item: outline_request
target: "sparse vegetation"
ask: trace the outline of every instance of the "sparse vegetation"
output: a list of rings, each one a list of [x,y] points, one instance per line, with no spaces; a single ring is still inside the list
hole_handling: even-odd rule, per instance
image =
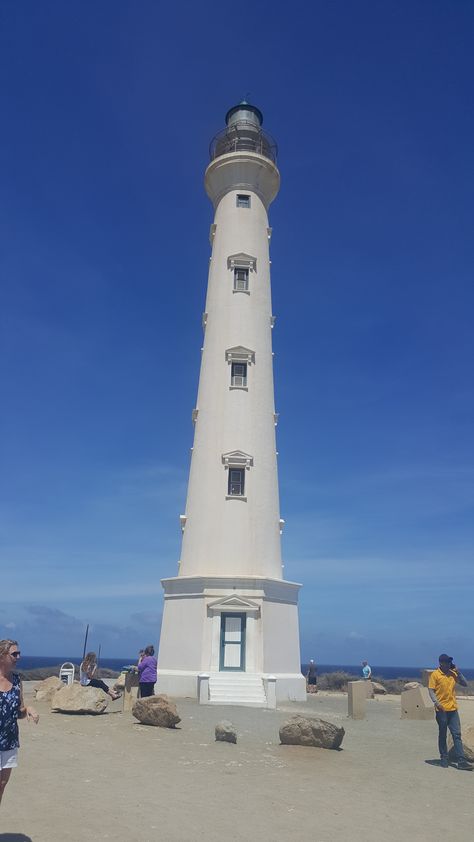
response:
[[[319,690],[323,690],[335,692],[347,692],[347,683],[350,681],[359,680],[360,676],[341,671],[318,674],[317,687]],[[386,679],[382,677],[373,675],[372,680],[383,685],[389,694],[400,695],[404,688],[405,684],[417,680],[412,677],[401,677],[394,679]],[[474,681],[468,681],[468,688],[457,687],[457,691],[459,695],[474,695]]]
[[[360,680],[360,676],[341,671],[325,673],[318,676],[318,689],[336,692],[347,692],[347,683],[350,681]],[[385,679],[379,676],[373,676],[373,680],[383,685],[389,694],[401,694],[406,683],[414,679],[407,677],[402,677],[395,679]]]
[[[41,667],[29,670],[18,670],[21,678],[25,681],[38,681],[43,680],[52,676],[59,676],[61,664],[53,666]],[[97,673],[97,677],[102,678],[115,678],[120,674],[116,671],[105,668],[104,669],[100,668]],[[75,678],[79,681],[79,665],[75,664]]]
[[[357,676],[348,673],[343,671],[336,671],[329,673],[323,673],[317,677],[317,685],[318,689],[332,691],[347,692],[347,682],[357,680]]]

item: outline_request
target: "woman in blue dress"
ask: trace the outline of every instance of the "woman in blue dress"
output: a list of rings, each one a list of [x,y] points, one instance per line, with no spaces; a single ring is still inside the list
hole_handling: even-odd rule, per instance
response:
[[[39,717],[34,708],[25,706],[20,676],[13,671],[20,656],[18,643],[10,639],[2,639],[0,643],[0,802],[12,771],[17,765],[19,742],[18,718],[23,718],[38,723]]]

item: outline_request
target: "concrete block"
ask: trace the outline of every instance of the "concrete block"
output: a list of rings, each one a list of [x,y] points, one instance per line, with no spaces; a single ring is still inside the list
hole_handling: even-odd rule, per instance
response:
[[[199,704],[209,704],[209,681],[210,677],[208,673],[202,673],[198,675],[198,696]]]
[[[277,705],[276,694],[276,677],[272,675],[268,675],[264,680],[264,684],[265,692],[267,700],[267,707],[270,709],[275,709]]]
[[[414,689],[406,690],[401,693],[401,718],[415,720],[433,720],[435,715],[433,702],[432,702],[427,688],[421,686]]]
[[[132,672],[127,672],[125,679],[125,683],[123,699],[123,711],[131,711],[134,704],[138,697],[139,681],[138,673]]]
[[[433,671],[432,669],[423,669],[421,672],[421,682],[423,686],[428,687],[429,681],[430,676]]]
[[[366,711],[367,689],[367,681],[365,680],[348,682],[348,716],[355,720],[360,720],[365,718]]]

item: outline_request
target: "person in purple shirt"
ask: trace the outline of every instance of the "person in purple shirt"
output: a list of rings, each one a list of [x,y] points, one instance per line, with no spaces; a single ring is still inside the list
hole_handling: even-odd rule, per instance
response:
[[[138,665],[140,697],[154,696],[154,688],[157,678],[157,660],[154,654],[154,649],[153,645],[149,645],[142,651],[140,651]]]

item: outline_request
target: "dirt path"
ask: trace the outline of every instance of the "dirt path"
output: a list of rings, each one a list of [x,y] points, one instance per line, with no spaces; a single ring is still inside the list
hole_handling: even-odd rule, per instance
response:
[[[141,726],[115,702],[102,717],[82,717],[51,713],[47,704],[38,704],[42,719],[37,727],[22,723],[21,765],[14,771],[0,810],[0,842],[21,842],[18,833],[35,842],[91,842],[110,839],[119,842],[181,842],[261,839],[321,842],[377,842],[393,842],[407,837],[418,842],[463,842],[472,839],[472,806],[474,774],[442,769],[424,761],[437,759],[435,723],[400,721],[399,697],[370,700],[367,719],[358,723],[347,719],[347,697],[319,694],[306,705],[289,706],[284,710],[270,711],[241,708],[201,707],[188,699],[177,702],[182,726],[174,731]],[[278,725],[295,711],[314,713],[344,725],[346,732],[341,752],[279,745]],[[237,746],[214,742],[214,725],[222,718],[231,719],[240,733]],[[474,724],[474,701],[461,703],[463,725]]]

